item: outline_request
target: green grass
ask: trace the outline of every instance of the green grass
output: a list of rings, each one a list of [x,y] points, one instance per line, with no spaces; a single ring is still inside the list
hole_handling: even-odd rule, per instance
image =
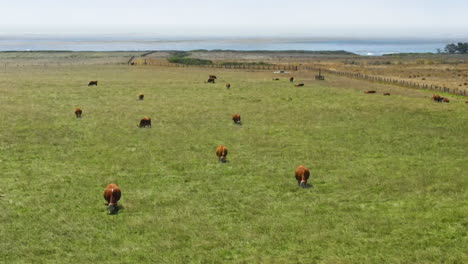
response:
[[[287,80],[272,82],[273,74],[212,69],[108,66],[82,66],[5,68],[0,73],[0,196],[0,263],[402,263],[467,263],[467,234],[468,106],[458,99],[446,104],[432,103],[428,93],[328,76],[326,82],[316,82],[297,74],[296,81],[305,83],[306,87],[294,87]],[[124,208],[115,216],[107,216],[102,191],[112,181],[122,188],[121,204]],[[310,168],[312,189],[298,188],[292,172],[300,163]],[[227,145],[229,163],[218,164],[214,151],[218,144]],[[146,115],[153,118],[153,129],[139,129],[136,125]],[[241,113],[243,126],[232,125],[232,113]],[[83,109],[83,119],[76,120],[72,111],[77,105]],[[204,84],[209,74],[218,75],[219,84]],[[366,95],[361,91],[375,88],[380,94]],[[88,80],[99,80],[99,86],[87,87]],[[383,97],[380,92],[391,88],[393,96]],[[145,94],[145,101],[136,100],[140,91]],[[224,82],[232,83],[231,90],[224,89]]]

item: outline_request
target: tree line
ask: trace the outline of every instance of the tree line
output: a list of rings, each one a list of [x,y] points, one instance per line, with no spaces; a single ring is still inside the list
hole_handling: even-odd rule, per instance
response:
[[[464,54],[468,53],[468,43],[462,43],[461,42],[457,43],[447,44],[445,48],[445,52],[452,54]]]

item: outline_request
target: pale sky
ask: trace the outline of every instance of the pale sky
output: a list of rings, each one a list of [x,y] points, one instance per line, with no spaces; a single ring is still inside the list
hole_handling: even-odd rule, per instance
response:
[[[191,36],[275,36],[279,35],[294,36],[332,36],[381,37],[385,36],[420,37],[468,37],[468,0],[322,0],[318,1],[312,0],[200,0],[196,1],[180,0],[151,1],[146,0],[0,0],[1,11],[0,20],[0,34],[121,34]]]

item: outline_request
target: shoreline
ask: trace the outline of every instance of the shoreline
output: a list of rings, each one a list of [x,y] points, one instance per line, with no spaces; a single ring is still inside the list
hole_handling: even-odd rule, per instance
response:
[[[343,50],[243,50],[221,49],[205,49],[183,50],[172,49],[166,50],[153,50],[149,49],[147,50],[0,50],[0,53],[129,53],[127,52],[136,53],[156,53],[160,52],[162,53],[185,52],[200,52],[215,53],[219,52],[236,53],[266,54],[296,54],[319,55],[336,55],[366,57],[380,57],[384,56],[388,57],[395,56],[417,56],[426,55],[430,56],[439,55],[464,55],[462,54],[451,54],[443,52],[439,53],[433,52],[412,52],[390,53],[367,55],[359,54]]]

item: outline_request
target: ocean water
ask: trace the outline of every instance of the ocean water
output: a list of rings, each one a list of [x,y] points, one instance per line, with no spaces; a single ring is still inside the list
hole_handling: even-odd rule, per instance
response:
[[[400,39],[387,39],[383,40],[361,39],[343,39],[275,38],[252,39],[220,38],[187,39],[181,38],[162,38],[156,39],[152,38],[110,37],[22,37],[16,37],[0,36],[0,51],[26,51],[49,50],[92,51],[144,51],[167,50],[180,50],[185,51],[190,50],[201,49],[214,50],[212,49],[233,50],[303,50],[312,51],[335,50],[343,50],[355,53],[361,55],[378,55],[396,53],[416,53],[437,52],[438,49],[443,50],[445,45],[452,42],[448,40]]]

